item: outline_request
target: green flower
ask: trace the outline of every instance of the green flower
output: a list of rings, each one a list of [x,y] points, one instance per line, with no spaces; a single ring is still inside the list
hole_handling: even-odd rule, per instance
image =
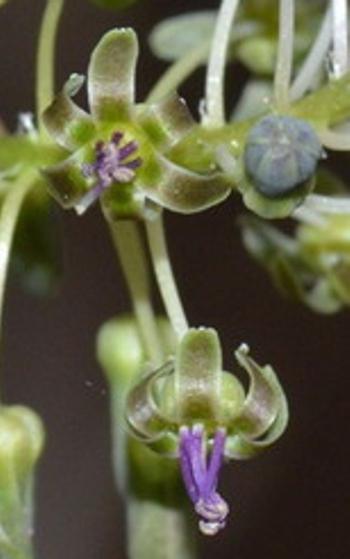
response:
[[[319,224],[303,224],[298,226],[294,237],[289,237],[275,228],[254,218],[245,218],[241,220],[244,245],[250,254],[267,270],[276,286],[283,294],[289,298],[303,303],[314,311],[326,314],[337,312],[342,308],[350,305],[350,223],[349,216],[341,215],[322,217]]]
[[[103,209],[109,219],[134,216],[145,217],[155,204],[182,213],[190,213],[202,210],[226,198],[231,190],[230,181],[214,170],[210,173],[195,172],[174,163],[167,156],[168,151],[194,128],[195,124],[183,100],[175,92],[155,104],[135,104],[135,71],[138,53],[138,41],[132,29],[117,29],[106,33],[93,51],[88,69],[87,86],[91,115],[82,110],[71,99],[82,86],[84,78],[73,74],[43,116],[48,131],[58,144],[67,150],[67,158],[58,164],[45,168],[44,173],[49,181],[51,193],[64,208],[74,208],[81,215],[97,198],[101,198]]]
[[[271,366],[260,367],[249,355],[249,347],[243,343],[236,352],[237,361],[250,376],[250,385],[247,394],[237,377],[222,370],[222,354],[218,335],[214,329],[200,328],[188,330],[178,346],[175,356],[160,368],[143,377],[131,390],[127,402],[126,416],[131,434],[159,453],[179,460],[184,484],[188,494],[200,519],[199,524],[200,530],[207,535],[214,535],[224,527],[229,510],[228,506],[217,490],[219,473],[224,457],[231,459],[248,459],[272,444],[282,435],[288,423],[288,407],[284,392]]]

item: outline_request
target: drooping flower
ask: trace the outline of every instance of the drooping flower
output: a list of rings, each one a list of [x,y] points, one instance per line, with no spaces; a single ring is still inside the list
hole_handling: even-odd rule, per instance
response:
[[[157,452],[179,460],[185,488],[199,518],[199,528],[205,535],[214,535],[224,528],[229,512],[229,506],[218,491],[219,474],[224,459],[248,459],[275,442],[285,430],[288,419],[288,407],[283,391],[271,366],[260,367],[249,355],[249,348],[243,343],[236,352],[237,360],[248,373],[251,381],[247,396],[238,378],[222,370],[222,359],[220,343],[216,332],[210,328],[190,329],[180,342],[175,357],[159,369],[142,379],[131,391],[128,398],[126,415],[131,433]]]
[[[51,193],[64,208],[74,208],[82,214],[97,198],[101,199],[104,211],[108,218],[146,216],[148,207],[154,203],[178,212],[185,213],[200,211],[226,198],[231,191],[231,181],[215,169],[196,172],[176,164],[167,157],[168,151],[196,125],[183,99],[174,92],[157,103],[135,104],[135,71],[138,54],[138,45],[136,35],[132,29],[116,29],[105,34],[100,41],[92,54],[88,70],[87,87],[91,115],[82,110],[71,99],[83,85],[84,77],[73,74],[42,117],[50,134],[59,145],[67,150],[67,158],[56,165],[45,168],[43,172],[49,182]]]

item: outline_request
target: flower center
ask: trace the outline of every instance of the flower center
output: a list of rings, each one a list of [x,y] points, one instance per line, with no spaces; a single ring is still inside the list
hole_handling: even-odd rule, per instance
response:
[[[97,142],[95,148],[96,158],[94,162],[90,164],[84,164],[82,167],[82,173],[87,178],[94,178],[95,184],[80,201],[77,209],[78,213],[82,213],[98,199],[107,188],[116,183],[126,183],[130,182],[134,179],[136,169],[142,165],[142,159],[139,157],[133,158],[139,147],[137,141],[130,141],[122,146],[123,133],[119,131],[112,133],[110,141],[106,142],[101,141]]]

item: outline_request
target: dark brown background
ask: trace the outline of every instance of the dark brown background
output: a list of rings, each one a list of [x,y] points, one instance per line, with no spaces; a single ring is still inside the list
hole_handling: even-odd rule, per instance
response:
[[[252,559],[257,556],[272,559],[342,559],[350,556],[349,519],[350,495],[348,438],[350,417],[349,390],[349,336],[350,316],[346,312],[331,318],[314,316],[304,309],[280,299],[261,270],[252,263],[242,249],[234,219],[242,209],[237,200],[231,199],[223,205],[196,217],[167,216],[170,246],[180,287],[191,323],[195,325],[211,325],[219,329],[225,347],[227,368],[233,368],[233,349],[242,341],[247,341],[258,359],[271,362],[280,374],[290,400],[291,422],[287,433],[275,448],[256,461],[227,465],[222,488],[232,506],[232,513],[228,529],[215,540],[202,540],[203,557],[210,557],[213,552],[223,558]],[[46,421],[48,435],[47,449],[41,467],[38,489],[38,546],[41,559],[115,559],[124,557],[122,507],[114,490],[110,464],[108,401],[105,384],[94,358],[94,337],[100,324],[114,314],[128,309],[126,291],[100,213],[95,209],[79,220],[71,213],[60,214],[64,248],[65,277],[59,297],[48,300],[32,299],[11,285],[6,307],[4,351],[1,378],[6,401],[27,403],[36,408]],[[206,6],[215,7],[216,2],[149,0],[119,15],[100,11],[82,0],[68,0],[61,30],[58,52],[58,78],[60,84],[71,71],[84,72],[90,51],[104,31],[116,25],[134,25],[143,41],[152,25],[165,15]],[[33,68],[36,36],[43,0],[13,0],[0,14],[0,112],[10,125],[14,124],[16,112],[33,108]],[[144,45],[138,72],[138,95],[141,100],[164,66],[152,58]],[[183,91],[196,107],[200,94],[203,74],[199,73]],[[242,70],[232,68],[233,96],[241,86]],[[340,163],[345,169],[348,163],[344,157]]]

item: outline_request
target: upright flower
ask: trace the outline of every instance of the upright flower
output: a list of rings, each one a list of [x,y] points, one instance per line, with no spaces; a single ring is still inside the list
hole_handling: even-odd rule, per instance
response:
[[[180,166],[167,157],[168,152],[180,139],[184,138],[195,125],[184,101],[175,93],[167,96],[157,104],[135,104],[135,71],[138,54],[138,45],[136,35],[132,29],[116,29],[105,34],[100,41],[92,54],[88,71],[88,95],[91,115],[84,111],[71,100],[82,86],[84,77],[73,74],[44,114],[43,118],[49,133],[58,144],[67,150],[67,158],[56,165],[45,168],[43,172],[49,182],[51,193],[64,208],[75,208],[80,215],[99,197],[108,218],[145,216],[149,208],[155,204],[183,213],[200,211],[222,200],[230,194],[231,182],[215,169],[209,172],[195,172]]]

